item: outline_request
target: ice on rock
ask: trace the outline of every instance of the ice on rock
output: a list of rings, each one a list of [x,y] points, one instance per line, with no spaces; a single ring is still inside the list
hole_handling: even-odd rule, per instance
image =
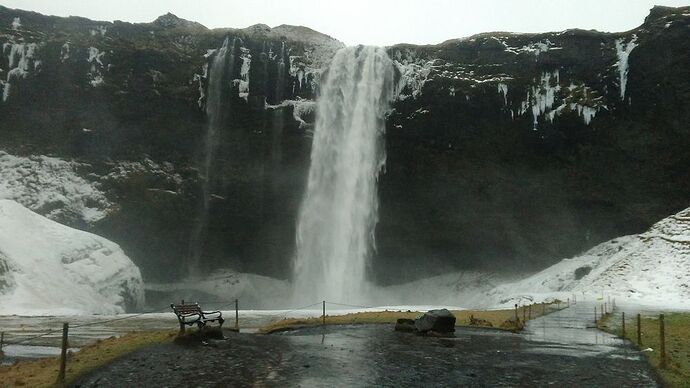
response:
[[[19,202],[31,210],[40,213],[49,218],[59,220],[77,220],[89,224],[99,221],[107,215],[112,205],[94,183],[89,182],[77,175],[76,170],[80,164],[46,156],[19,157],[0,151],[0,199],[11,199]]]
[[[283,108],[288,106],[292,106],[293,110],[293,117],[295,121],[299,123],[299,128],[301,129],[310,128],[312,125],[307,122],[304,118],[309,115],[311,115],[315,112],[316,108],[316,102],[311,100],[303,100],[299,99],[297,100],[283,100],[280,104],[276,105],[266,105],[266,108],[271,110]]]
[[[522,102],[519,114],[521,115],[531,111],[533,119],[533,129],[537,131],[539,117],[543,115],[552,109],[557,93],[561,90],[559,69],[552,72],[544,72],[537,84],[533,86],[527,93],[526,100]]]
[[[6,102],[10,97],[13,84],[19,80],[27,78],[32,71],[39,70],[41,62],[36,58],[38,47],[37,43],[7,43],[3,45],[3,53],[7,52],[8,58],[8,67],[9,69],[3,90],[3,102]]]
[[[102,85],[104,81],[102,70],[104,66],[103,60],[106,52],[102,52],[94,47],[89,47],[87,50],[87,62],[91,65],[90,70],[88,74],[90,84],[94,87],[97,87]]]
[[[508,104],[507,98],[508,90],[508,85],[503,83],[498,83],[497,87],[498,93],[502,93],[503,95],[504,102],[504,106],[507,106]]]
[[[64,62],[70,58],[70,47],[69,42],[67,42],[63,44],[61,48],[61,52],[60,57],[62,62]]]
[[[101,35],[99,36],[105,36],[108,27],[100,25],[102,26],[98,26],[94,29],[91,29],[89,33],[93,36]]]
[[[142,277],[139,270],[117,244],[98,236],[59,224],[33,212],[13,200],[0,200],[0,314],[41,315],[102,314],[122,313],[129,309],[137,309],[143,307],[144,298]]]
[[[12,30],[18,30],[21,26],[21,21],[20,17],[15,17],[12,22],[11,25]]]
[[[637,41],[637,36],[633,35],[632,39],[626,44],[622,38],[615,41],[616,50],[618,59],[617,66],[619,74],[620,94],[621,101],[625,99],[627,80],[629,69],[629,56],[633,49],[638,46]]]

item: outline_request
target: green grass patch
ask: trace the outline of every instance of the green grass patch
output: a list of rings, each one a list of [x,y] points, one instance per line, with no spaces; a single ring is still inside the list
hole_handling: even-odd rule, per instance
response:
[[[660,328],[658,316],[641,318],[641,343],[638,344],[636,316],[626,316],[626,327],[625,338],[643,350],[651,347],[652,351],[643,352],[651,366],[656,370],[665,386],[672,387],[690,387],[690,313],[674,313],[665,315],[665,328],[667,368],[660,368]],[[598,325],[600,329],[622,337],[622,324],[619,316],[607,315]]]

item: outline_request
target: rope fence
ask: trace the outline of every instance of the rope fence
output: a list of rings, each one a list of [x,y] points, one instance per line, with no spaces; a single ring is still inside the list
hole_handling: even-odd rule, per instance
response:
[[[50,329],[42,333],[21,339],[10,341],[5,341],[5,332],[0,332],[0,358],[2,355],[3,347],[10,345],[22,345],[38,339],[62,332],[62,341],[60,361],[60,366],[57,383],[64,383],[66,358],[67,358],[68,336],[70,326],[68,322],[64,322],[61,328]],[[356,304],[352,304],[337,302],[333,302],[324,300],[281,312],[279,315],[286,319],[293,313],[321,305],[322,309],[321,313],[322,325],[326,325],[326,305],[358,309],[375,309],[378,307]],[[116,322],[129,320],[150,314],[160,313],[172,308],[168,305],[160,308],[133,314],[128,314],[125,316],[102,320],[95,320],[90,322],[75,324],[70,327],[76,329],[100,325],[105,325]],[[229,300],[204,301],[202,305],[220,305],[217,308],[219,311],[234,304],[235,308],[235,330],[239,332],[239,299]],[[532,304],[521,306],[523,315],[523,321],[527,321],[527,312],[529,308],[529,317],[531,320],[532,312]],[[516,321],[519,321],[518,312],[518,306],[516,303],[515,308]],[[542,302],[542,315],[544,312],[544,305]],[[570,299],[568,299],[568,307],[570,304]],[[182,306],[186,303],[182,300]],[[558,307],[560,310],[560,301]]]

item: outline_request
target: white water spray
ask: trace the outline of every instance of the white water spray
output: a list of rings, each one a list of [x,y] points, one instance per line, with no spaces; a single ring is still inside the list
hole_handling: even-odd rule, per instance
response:
[[[369,257],[374,248],[374,230],[378,219],[377,178],[385,163],[384,133],[385,129],[385,115],[394,96],[394,72],[392,62],[382,48],[359,46],[341,49],[336,54],[323,81],[317,104],[317,115],[311,155],[311,163],[306,191],[300,212],[297,229],[297,250],[294,263],[293,283],[296,301],[309,302],[324,300],[350,303],[366,301],[367,289],[366,273]]]

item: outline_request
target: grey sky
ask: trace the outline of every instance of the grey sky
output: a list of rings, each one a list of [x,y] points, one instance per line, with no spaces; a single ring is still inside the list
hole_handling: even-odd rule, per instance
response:
[[[148,22],[169,11],[183,18],[199,22],[210,28],[223,27],[244,27],[258,23],[274,26],[282,24],[304,25],[334,37],[349,45],[358,44],[389,45],[397,43],[427,44],[489,31],[535,32],[558,31],[570,28],[596,29],[603,31],[624,31],[639,26],[654,4],[677,6],[689,5],[689,1],[669,0],[428,0],[320,0],[224,0],[0,0],[3,6],[62,16],[76,15],[98,20],[120,20],[134,22]]]

